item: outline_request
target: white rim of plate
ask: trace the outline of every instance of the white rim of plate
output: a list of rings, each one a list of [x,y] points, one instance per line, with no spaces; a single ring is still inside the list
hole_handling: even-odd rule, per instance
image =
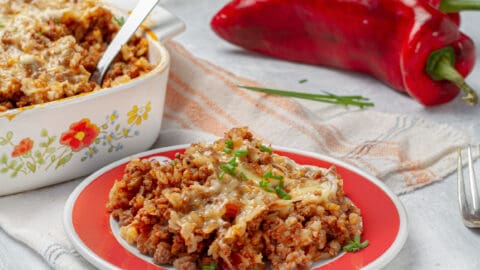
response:
[[[397,195],[392,192],[385,184],[375,177],[348,163],[322,154],[286,147],[282,147],[273,145],[272,148],[276,150],[313,157],[343,167],[360,175],[381,189],[391,200],[395,206],[399,216],[399,229],[394,241],[388,249],[371,263],[362,268],[363,270],[379,269],[384,267],[396,257],[404,245],[408,236],[407,215],[404,207]],[[72,215],[73,207],[78,197],[85,187],[95,180],[101,175],[120,165],[125,163],[135,157],[139,158],[161,152],[166,152],[174,150],[180,150],[189,147],[191,144],[180,144],[172,146],[158,148],[139,153],[119,160],[104,167],[89,176],[78,185],[73,191],[68,198],[64,208],[63,221],[63,225],[69,239],[78,252],[91,263],[98,268],[107,270],[114,269],[120,269],[97,255],[85,245],[76,232],[73,225]]]

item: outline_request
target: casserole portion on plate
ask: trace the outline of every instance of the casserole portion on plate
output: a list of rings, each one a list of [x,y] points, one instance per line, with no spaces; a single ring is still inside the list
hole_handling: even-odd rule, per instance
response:
[[[121,236],[129,243],[136,246],[140,252],[151,256],[156,264],[171,264],[178,269],[199,269],[210,266],[220,269],[264,269],[268,262],[272,269],[306,269],[315,262],[336,256],[345,245],[362,234],[363,226],[360,210],[345,196],[341,177],[336,172],[335,167],[324,168],[297,164],[290,158],[276,154],[274,150],[258,139],[246,128],[234,128],[226,133],[224,137],[210,144],[202,143],[193,144],[182,153],[177,153],[172,162],[160,162],[153,159],[133,159],[126,165],[123,177],[115,182],[110,192],[107,208],[119,223]]]

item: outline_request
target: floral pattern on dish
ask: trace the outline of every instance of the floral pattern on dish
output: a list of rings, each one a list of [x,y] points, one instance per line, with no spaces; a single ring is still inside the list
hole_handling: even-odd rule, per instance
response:
[[[21,174],[27,175],[36,172],[41,169],[47,171],[52,169],[56,170],[64,166],[73,158],[76,153],[81,153],[81,162],[92,159],[98,154],[102,152],[112,153],[123,149],[125,141],[141,134],[136,128],[145,121],[147,121],[151,110],[151,101],[143,106],[133,105],[131,110],[125,115],[128,121],[118,121],[120,117],[119,113],[115,110],[106,116],[104,122],[100,124],[93,123],[90,118],[83,118],[78,121],[71,124],[65,131],[58,135],[51,135],[47,129],[41,129],[40,140],[36,141],[29,137],[17,139],[13,131],[7,131],[4,135],[0,134],[0,146],[11,146],[12,148],[10,155],[4,154],[0,157],[0,174],[9,174],[12,179]],[[127,122],[127,126],[122,126],[119,122],[123,123]]]

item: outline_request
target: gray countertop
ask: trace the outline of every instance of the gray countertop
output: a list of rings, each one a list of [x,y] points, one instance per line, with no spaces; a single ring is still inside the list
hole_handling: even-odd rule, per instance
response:
[[[165,0],[162,4],[185,21],[187,26],[187,31],[175,39],[197,56],[203,58],[238,75],[252,79],[273,87],[280,86],[301,91],[317,92],[324,90],[345,94],[359,94],[370,97],[375,104],[375,110],[392,113],[399,113],[422,118],[439,123],[451,125],[470,133],[474,141],[480,142],[480,122],[477,118],[480,114],[480,105],[474,108],[465,106],[459,98],[443,106],[426,108],[414,102],[409,98],[392,90],[371,78],[357,74],[318,67],[280,61],[266,58],[257,54],[242,51],[216,37],[209,27],[209,19],[228,1],[222,0]],[[398,255],[386,268],[395,270],[408,269],[480,269],[480,230],[474,230],[464,227],[460,219],[456,195],[456,179],[454,174],[442,181],[400,196],[408,215],[409,235],[405,245]],[[50,269],[39,256],[25,246],[12,239],[0,228],[0,269]],[[480,44],[480,13],[466,12],[462,17],[462,29],[472,37],[476,44]],[[480,67],[478,60],[474,71],[468,78],[469,83],[476,89],[480,89]],[[304,102],[311,110],[316,111],[315,104],[311,102]],[[321,81],[322,76],[336,77],[336,80]],[[309,79],[304,85],[297,82],[302,79]],[[480,53],[478,45],[476,55]],[[341,80],[348,77],[350,80]]]

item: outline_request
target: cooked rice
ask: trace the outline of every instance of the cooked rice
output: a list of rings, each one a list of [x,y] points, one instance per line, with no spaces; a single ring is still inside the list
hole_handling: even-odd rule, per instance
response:
[[[107,46],[119,29],[120,17],[116,17],[98,1],[90,0],[71,1],[67,0],[38,0],[34,1],[20,0],[0,1],[0,112],[7,110],[56,100],[124,83],[149,71],[153,68],[147,59],[148,51],[148,41],[139,35],[134,36],[123,48],[106,75],[102,87],[88,80],[95,69],[96,65]]]
[[[201,266],[213,264],[219,269],[264,269],[268,262],[272,269],[308,269],[313,262],[336,256],[344,245],[355,236],[362,234],[362,218],[359,210],[344,194],[342,180],[333,167],[325,168],[298,165],[289,158],[272,153],[246,128],[234,128],[212,144],[201,143],[193,144],[182,153],[177,153],[174,160],[168,164],[146,159],[134,159],[127,164],[122,179],[117,180],[111,190],[107,208],[119,223],[121,235],[127,242],[137,247],[139,251],[152,257],[156,264],[171,264],[178,269],[201,269]]]

